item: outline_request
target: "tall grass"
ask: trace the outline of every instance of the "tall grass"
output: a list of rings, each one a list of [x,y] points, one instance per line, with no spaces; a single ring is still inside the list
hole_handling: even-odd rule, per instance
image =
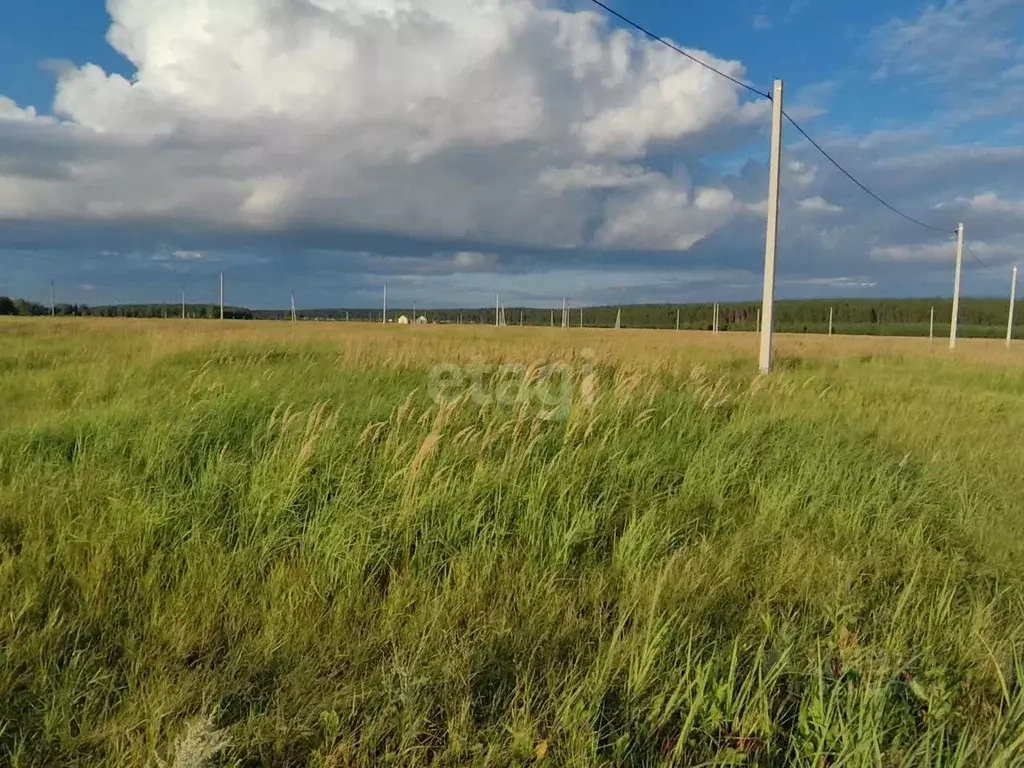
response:
[[[1024,619],[1020,460],[1024,375],[1013,357],[979,345],[960,353],[979,362],[971,368],[902,346],[870,354],[864,340],[785,346],[778,376],[755,378],[747,354],[683,335],[372,329],[247,329],[164,323],[63,325],[3,323],[0,363],[0,763],[16,766],[255,765],[348,766],[676,765],[1011,766],[1024,761]],[[553,419],[532,401],[480,404],[467,394],[438,404],[426,395],[431,364],[479,358],[526,363],[527,392],[545,359],[574,360],[586,346],[597,372],[578,376],[568,417]]]

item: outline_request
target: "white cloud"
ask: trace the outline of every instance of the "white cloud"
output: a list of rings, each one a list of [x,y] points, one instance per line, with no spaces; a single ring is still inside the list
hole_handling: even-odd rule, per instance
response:
[[[0,148],[0,217],[168,221],[253,229],[312,225],[426,236],[569,246],[585,244],[590,221],[613,196],[666,180],[645,164],[652,149],[696,147],[730,128],[744,129],[764,122],[766,105],[742,103],[735,87],[679,55],[626,31],[612,31],[603,16],[525,0],[213,0],[199,3],[110,0],[110,41],[137,69],[131,80],[90,65],[61,69],[54,105],[59,122],[0,99],[0,136],[13,121],[33,125],[36,141],[66,147],[60,166],[32,177],[4,172],[9,161]],[[743,65],[694,52],[724,71],[742,78]]]
[[[873,32],[869,42],[869,50],[880,63],[879,76],[901,75],[922,76],[932,79],[960,78],[981,67],[1012,62],[1019,53],[1019,43],[1013,39],[1013,21],[1020,8],[1020,0],[944,0],[944,2],[927,5],[919,15],[913,18],[894,18]],[[971,82],[958,81],[958,87],[971,86]]]
[[[621,197],[609,202],[606,208],[605,222],[598,232],[597,241],[601,246],[634,249],[687,250],[703,240],[745,209],[728,189],[705,187],[689,190],[681,179],[673,182],[664,177],[661,183],[639,191],[629,197]]]
[[[797,206],[801,211],[809,212],[836,213],[844,211],[842,207],[830,203],[821,196],[809,197],[798,201]]]
[[[952,262],[955,258],[955,247],[949,243],[914,243],[885,246],[875,246],[871,248],[870,254],[872,258],[881,261],[904,262]]]
[[[985,192],[970,198],[957,198],[956,203],[981,213],[1024,215],[1024,200],[1007,200],[1000,198],[995,192]]]
[[[779,282],[785,285],[818,286],[836,288],[872,288],[877,286],[877,282],[873,281],[866,277],[853,277],[842,276],[838,277],[822,277],[806,278],[783,280]]]
[[[751,19],[752,28],[758,31],[765,31],[773,28],[773,24],[770,17],[766,14],[763,13],[757,14]]]

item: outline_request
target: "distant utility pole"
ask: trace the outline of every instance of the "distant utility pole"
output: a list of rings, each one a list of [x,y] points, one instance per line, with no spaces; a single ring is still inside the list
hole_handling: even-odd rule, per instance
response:
[[[291,317],[293,323],[297,321],[296,307],[295,302],[294,292],[291,292],[290,296],[291,300]]]
[[[495,326],[498,327],[500,326],[500,294],[496,292],[495,317]]]
[[[1018,271],[1018,267],[1014,266],[1012,270],[1012,277],[1008,321],[1006,343],[1007,347],[1010,347],[1013,335],[1013,328]]]
[[[562,321],[562,328],[567,330],[569,323],[569,317],[568,313],[569,311],[567,298],[563,298]]]
[[[186,319],[186,306],[185,289],[183,286],[181,293],[181,315],[182,319]]]
[[[224,321],[224,274],[223,269],[220,273],[220,319]]]
[[[929,338],[930,342],[934,342],[934,332],[935,312],[935,308],[931,306],[930,315],[930,323]]]
[[[54,281],[52,280],[50,281],[51,289],[51,316],[54,317],[55,315],[55,292]]]
[[[521,310],[520,315],[520,320],[519,325],[522,326],[523,326],[523,322],[524,314],[523,310]]]
[[[580,318],[579,327],[582,328],[584,327],[584,311],[582,306],[580,309]]]
[[[834,308],[830,307],[829,322],[828,331],[828,335],[831,336],[833,335],[833,326]]]
[[[680,311],[677,307],[676,320],[676,328],[675,326],[676,331],[680,331]]]
[[[761,311],[759,307],[756,311],[756,332],[760,333],[761,323]]]
[[[553,312],[553,308],[550,312],[550,327],[554,328],[553,316],[554,318]]]
[[[713,333],[717,335],[719,331],[719,305],[717,302],[714,304],[713,321]]]
[[[773,87],[772,129],[765,255],[763,295],[763,316],[761,326],[759,364],[761,372],[766,374],[771,372],[773,360],[774,303],[775,283],[775,266],[778,237],[778,229],[783,118],[784,85],[782,80],[775,80]]]
[[[382,324],[386,325],[387,321],[387,285],[385,282],[384,289],[383,307],[382,320]]]
[[[957,343],[960,297],[961,278],[963,259],[964,231],[964,224],[960,223],[957,229],[957,251],[951,324],[950,337],[950,349],[955,349]]]

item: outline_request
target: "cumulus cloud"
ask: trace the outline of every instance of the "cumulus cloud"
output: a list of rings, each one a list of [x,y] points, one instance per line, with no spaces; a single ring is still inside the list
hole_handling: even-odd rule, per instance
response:
[[[760,131],[767,105],[743,103],[734,86],[688,60],[629,32],[612,30],[602,16],[528,0],[211,0],[201,3],[142,0],[110,0],[110,42],[136,69],[130,79],[90,64],[60,70],[52,118],[0,99],[0,138],[19,125],[31,126],[32,136],[22,136],[19,155],[34,154],[40,167],[29,173],[0,148],[0,219],[164,220],[259,231],[306,226],[562,246],[587,245],[594,217],[631,203],[637,187],[656,185],[700,218],[705,208],[646,163],[652,151],[696,147],[730,130]],[[697,52],[725,72],[743,77],[742,65]],[[663,239],[686,245],[690,240],[682,223]],[[700,227],[706,230],[725,221],[717,207]],[[614,239],[626,243],[622,226]]]

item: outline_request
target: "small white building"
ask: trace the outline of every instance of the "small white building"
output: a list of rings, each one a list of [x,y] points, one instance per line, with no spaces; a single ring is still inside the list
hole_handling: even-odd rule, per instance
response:
[[[408,325],[409,323],[409,319],[404,315],[400,315],[397,320],[397,324],[402,325]]]
[[[425,316],[421,316],[416,319],[416,323],[419,324],[427,324],[428,322],[427,318]]]

